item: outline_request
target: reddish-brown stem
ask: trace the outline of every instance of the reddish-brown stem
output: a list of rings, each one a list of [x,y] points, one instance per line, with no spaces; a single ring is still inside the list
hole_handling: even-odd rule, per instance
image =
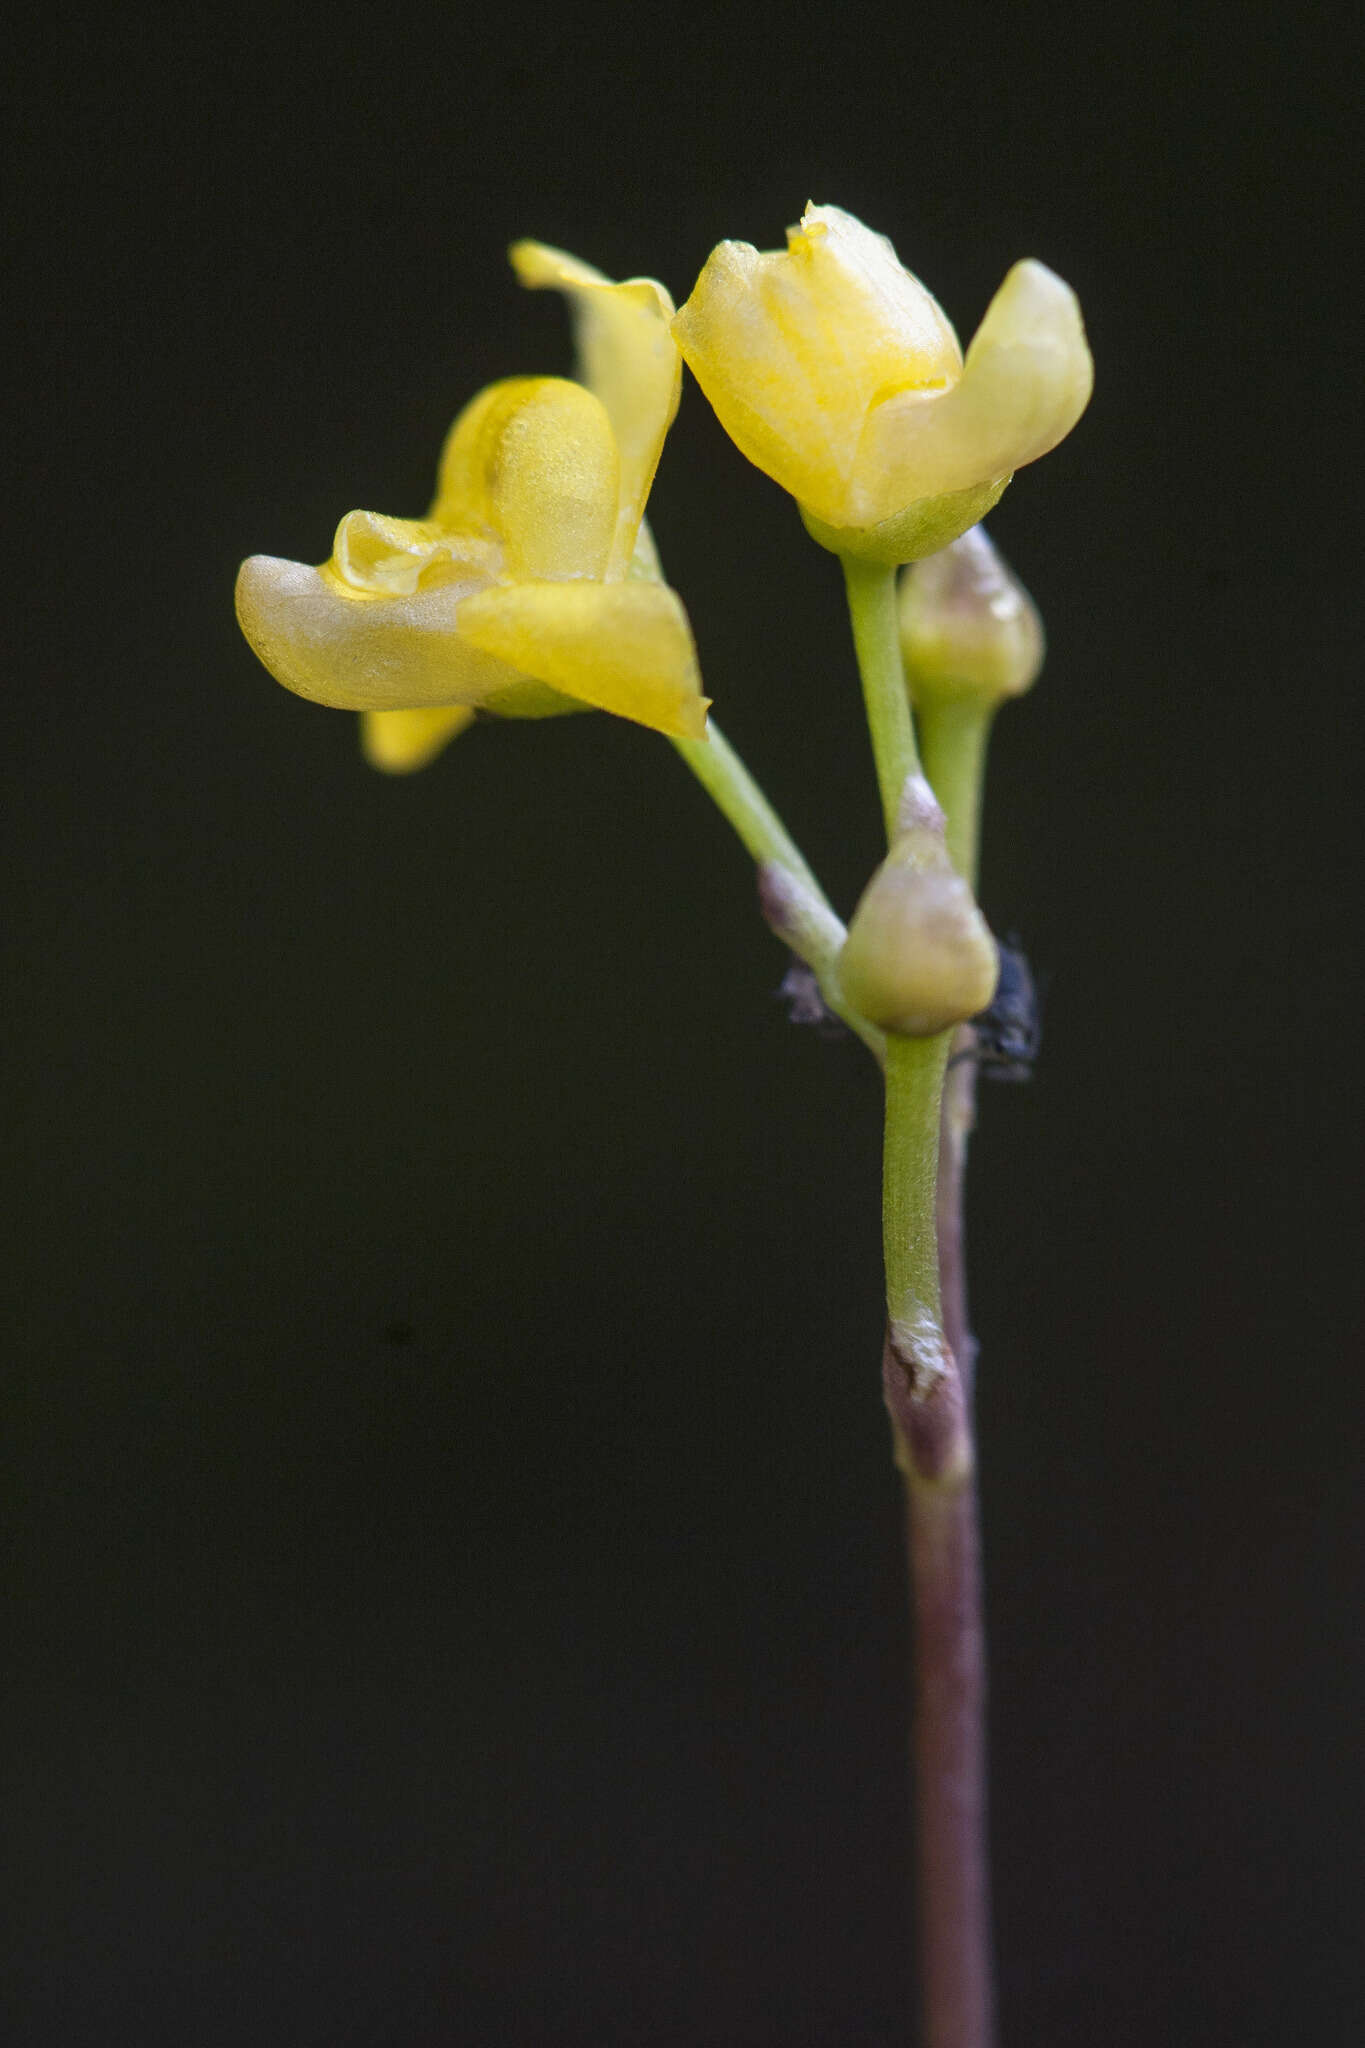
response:
[[[986,1832],[985,1666],[975,1488],[971,1473],[946,1484],[925,1483],[907,1474],[907,1541],[915,1614],[916,1663],[914,1753],[918,1841],[919,1940],[925,2048],[990,2048],[994,2035],[989,1886]]]

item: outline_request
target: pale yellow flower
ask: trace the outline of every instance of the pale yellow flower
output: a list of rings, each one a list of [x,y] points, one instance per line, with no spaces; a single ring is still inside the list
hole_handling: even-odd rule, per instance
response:
[[[837,207],[810,205],[784,252],[761,253],[746,243],[725,242],[713,252],[672,327],[684,356],[725,428],[745,455],[794,495],[818,538],[840,551],[900,562],[933,552],[983,517],[1018,468],[1052,449],[1075,425],[1090,396],[1094,372],[1075,295],[1051,270],[1031,259],[1012,266],[965,355],[935,298],[901,264],[889,241]]]
[[[351,512],[338,527],[331,559],[318,569],[265,556],[244,563],[237,585],[238,617],[255,651],[280,683],[320,703],[364,712],[366,753],[377,766],[400,769],[422,765],[479,709],[514,717],[598,707],[679,736],[703,737],[706,715],[690,630],[679,597],[637,560],[644,504],[677,398],[681,364],[667,327],[673,308],[662,288],[642,279],[617,286],[560,253],[523,243],[514,256],[524,282],[559,285],[574,300],[586,359],[599,390],[558,378],[511,379],[481,392],[457,419],[443,452],[435,501],[422,522]]]

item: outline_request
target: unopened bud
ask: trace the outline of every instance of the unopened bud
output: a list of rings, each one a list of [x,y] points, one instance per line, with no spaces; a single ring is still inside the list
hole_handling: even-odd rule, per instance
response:
[[[945,848],[942,814],[921,778],[909,782],[900,812],[905,829],[869,883],[855,911],[838,964],[839,980],[850,1003],[868,1020],[889,1031],[913,1037],[932,1036],[986,1009],[994,994],[999,968],[997,948],[966,881],[954,871]]]
[[[916,563],[901,576],[899,594],[901,642],[910,694],[917,705],[973,699],[988,706],[1029,689],[1042,665],[1045,643],[1040,615],[1026,591],[1004,563],[981,525],[976,525],[942,551]]]

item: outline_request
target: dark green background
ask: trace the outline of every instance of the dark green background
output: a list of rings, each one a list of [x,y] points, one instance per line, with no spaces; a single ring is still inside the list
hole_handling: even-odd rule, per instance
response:
[[[1352,1189],[1360,1028],[1350,873],[1358,808],[1348,400],[1360,380],[1343,231],[1349,96],[1334,17],[1200,6],[1070,19],[1044,8],[516,14],[59,9],[23,51],[13,109],[17,474],[6,555],[4,1483],[5,2041],[366,2048],[652,2042],[714,2048],[903,2048],[912,2040],[898,1500],[879,1394],[878,1089],[860,1049],[788,1027],[745,860],[662,742],[602,717],[475,731],[424,776],[396,784],[361,767],[351,722],[276,689],[235,634],[230,586],[244,552],[322,559],[345,509],[420,512],[448,419],[489,378],[569,366],[561,309],[514,286],[503,246],[527,233],[684,293],[719,237],[773,246],[810,196],[883,228],[969,334],[1011,260],[1035,253],[1079,289],[1099,369],[1093,409],[1061,451],[1020,476],[991,523],[1046,615],[1052,650],[1039,690],[1003,720],[992,762],[983,901],[1050,975],[1045,1059],[1034,1087],[985,1091],[970,1192],[992,1647],[998,1915],[1005,2042],[1250,2047],[1357,2039],[1358,1217]],[[876,803],[834,568],[688,390],[651,509],[717,708],[846,909],[876,859]]]

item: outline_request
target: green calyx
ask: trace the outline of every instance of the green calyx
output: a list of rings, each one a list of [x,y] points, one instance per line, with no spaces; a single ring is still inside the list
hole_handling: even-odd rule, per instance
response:
[[[798,506],[805,527],[816,542],[835,554],[896,567],[937,553],[982,519],[997,504],[1013,474],[951,493],[919,499],[885,520],[866,528],[831,527],[803,506]]]

